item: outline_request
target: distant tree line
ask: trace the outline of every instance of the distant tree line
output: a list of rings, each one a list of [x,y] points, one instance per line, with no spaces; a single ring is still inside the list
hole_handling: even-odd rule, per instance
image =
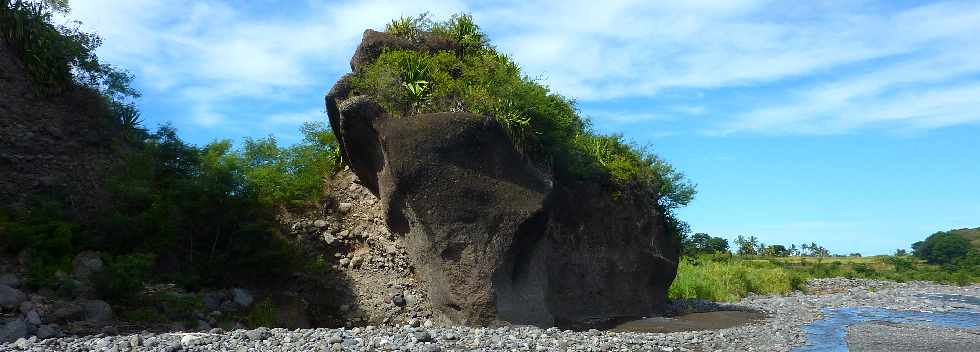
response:
[[[778,257],[793,256],[806,256],[827,257],[832,256],[826,248],[813,242],[798,245],[792,244],[788,246],[779,244],[770,245],[762,242],[755,236],[737,236],[734,242],[734,248],[730,247],[729,241],[724,238],[712,236],[706,233],[697,233],[682,241],[684,255],[712,254],[717,253],[731,253],[739,255],[752,255]],[[853,253],[849,256],[860,256],[860,253]]]

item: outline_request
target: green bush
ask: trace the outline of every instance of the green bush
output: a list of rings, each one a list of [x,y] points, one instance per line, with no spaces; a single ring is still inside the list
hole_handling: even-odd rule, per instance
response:
[[[277,322],[276,307],[274,303],[270,298],[266,298],[257,303],[250,308],[246,317],[249,326],[253,328],[277,326]]]
[[[115,301],[129,301],[142,291],[144,284],[148,280],[155,258],[152,254],[129,254],[112,257],[104,257],[105,261],[104,270],[93,275],[93,283],[98,293],[104,298]]]
[[[304,136],[303,142],[286,148],[280,147],[274,137],[258,140],[246,139],[241,153],[228,154],[226,142],[218,142],[208,147],[222,150],[223,163],[240,163],[246,181],[257,190],[259,199],[270,204],[293,204],[318,200],[322,195],[324,178],[336,172],[340,163],[339,152],[334,135],[321,123],[305,123],[302,129]]]
[[[71,272],[71,261],[76,251],[76,238],[80,231],[80,226],[67,220],[61,212],[61,206],[59,202],[49,201],[37,201],[30,211],[4,211],[0,218],[0,246],[10,254],[16,254],[24,250],[30,258],[26,283],[32,287],[56,287],[58,283],[57,276],[58,271],[66,274]]]

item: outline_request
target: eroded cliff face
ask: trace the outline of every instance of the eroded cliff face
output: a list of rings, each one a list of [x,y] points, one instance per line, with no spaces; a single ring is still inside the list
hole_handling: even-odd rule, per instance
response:
[[[664,215],[658,212],[650,189],[629,190],[614,200],[600,185],[555,178],[550,171],[531,162],[516,150],[502,127],[493,118],[469,113],[435,113],[396,118],[388,115],[380,105],[365,96],[351,96],[350,75],[342,77],[326,96],[326,107],[345,158],[361,183],[380,199],[385,224],[394,235],[401,236],[415,271],[424,282],[435,318],[446,324],[491,325],[503,322],[544,326],[581,324],[613,318],[655,314],[665,303],[666,290],[675,276],[679,247],[666,231]],[[423,50],[451,50],[451,44],[433,40],[414,45],[386,34],[368,30],[352,61],[354,72],[377,57],[385,46]]]
[[[35,195],[57,195],[66,199],[69,210],[83,212],[98,207],[105,195],[102,191],[102,180],[112,159],[111,142],[113,132],[103,124],[107,112],[103,98],[97,92],[83,88],[68,89],[56,94],[39,92],[19,58],[0,39],[0,202],[0,206],[19,206]]]

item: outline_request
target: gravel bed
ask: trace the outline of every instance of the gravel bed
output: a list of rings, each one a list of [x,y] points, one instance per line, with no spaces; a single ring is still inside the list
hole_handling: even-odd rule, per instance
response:
[[[663,334],[596,331],[575,331],[519,326],[496,328],[434,327],[429,322],[400,326],[371,326],[348,329],[305,329],[301,330],[265,329],[225,331],[213,330],[208,333],[174,333],[115,336],[94,335],[40,340],[23,340],[0,346],[0,350],[55,351],[266,351],[537,351],[786,351],[805,343],[806,338],[801,326],[819,318],[821,308],[870,306],[902,310],[946,311],[960,308],[980,310],[980,306],[967,303],[951,302],[919,297],[923,294],[956,294],[980,297],[980,285],[958,287],[922,282],[900,283],[882,281],[835,278],[809,281],[811,294],[796,293],[785,296],[750,296],[733,305],[696,301],[675,301],[669,309],[674,312],[710,311],[728,309],[765,311],[769,317],[760,322],[727,329]]]
[[[980,332],[973,330],[915,324],[893,324],[875,322],[853,325],[847,329],[847,344],[850,351],[879,351],[883,352],[898,351],[920,351],[943,352],[980,351]]]

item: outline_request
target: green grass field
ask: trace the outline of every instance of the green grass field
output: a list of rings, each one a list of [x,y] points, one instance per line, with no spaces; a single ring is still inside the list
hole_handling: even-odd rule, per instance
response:
[[[841,277],[891,280],[900,282],[918,280],[963,285],[980,282],[980,273],[963,270],[953,271],[937,265],[932,265],[911,256],[835,257],[747,257],[724,255],[701,255],[694,257],[685,257],[679,265],[678,274],[668,293],[670,299],[694,298],[718,301],[736,301],[749,293],[764,294],[783,294],[798,290],[805,290],[805,281],[814,278]]]

